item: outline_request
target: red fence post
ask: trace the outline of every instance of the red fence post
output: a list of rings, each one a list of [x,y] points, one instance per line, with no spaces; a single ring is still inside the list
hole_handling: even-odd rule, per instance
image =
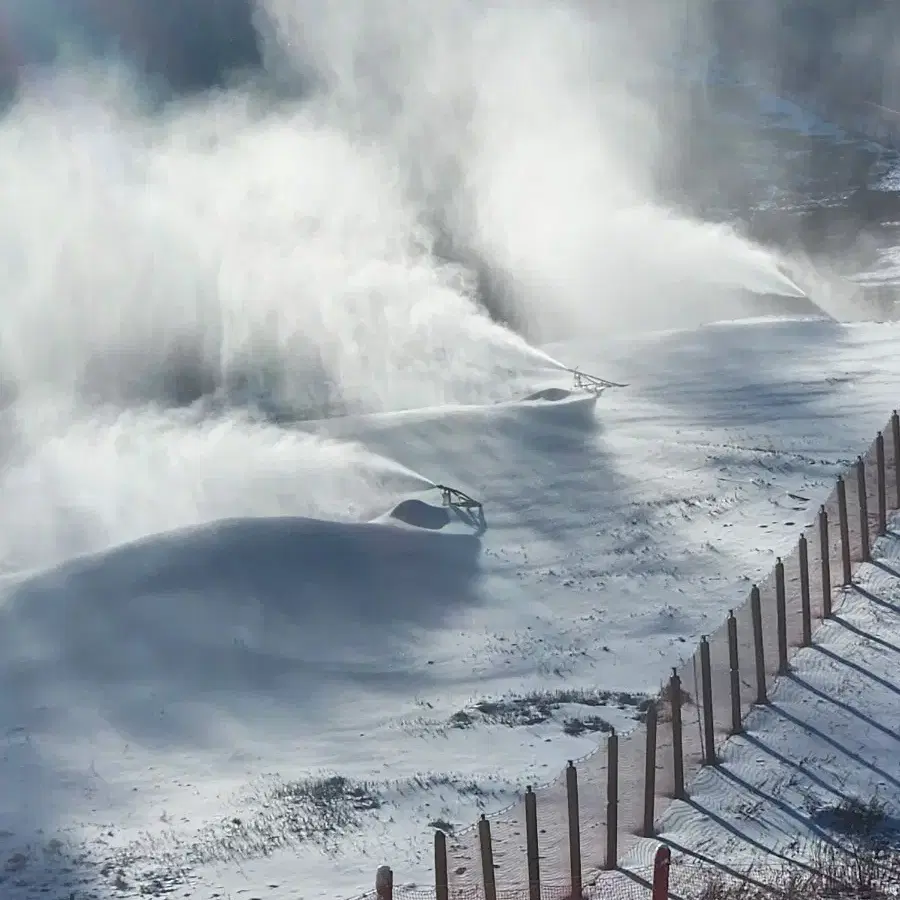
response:
[[[393,872],[389,866],[385,865],[379,867],[376,873],[376,878],[375,887],[377,900],[393,900]]]
[[[668,846],[662,845],[656,851],[654,862],[653,878],[652,889],[652,900],[668,900],[669,892],[669,877],[671,857],[671,852]]]

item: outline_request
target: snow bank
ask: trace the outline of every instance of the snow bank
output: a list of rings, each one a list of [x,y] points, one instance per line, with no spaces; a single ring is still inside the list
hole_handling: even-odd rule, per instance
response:
[[[235,709],[240,700],[274,696],[300,710],[322,684],[322,667],[382,658],[392,645],[411,629],[436,627],[451,611],[474,601],[472,584],[478,570],[478,541],[464,535],[438,535],[375,524],[346,524],[296,518],[234,520],[159,536],[69,563],[9,587],[2,611],[0,650],[6,687],[0,700],[3,722],[33,724],[37,711],[79,704],[97,709],[125,733],[153,731],[160,738],[168,729],[155,712],[168,701],[178,704],[207,700]]]

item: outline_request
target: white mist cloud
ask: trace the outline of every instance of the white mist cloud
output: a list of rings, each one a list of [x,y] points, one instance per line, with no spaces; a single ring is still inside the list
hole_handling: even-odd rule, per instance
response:
[[[376,0],[356,5],[337,0],[270,0],[259,15],[272,77],[280,79],[280,94],[264,78],[153,110],[129,75],[114,64],[73,64],[37,73],[0,123],[0,295],[3,305],[0,357],[4,382],[16,386],[14,448],[0,486],[11,498],[8,558],[52,554],[53,548],[83,549],[210,517],[311,509],[336,516],[342,491],[367,503],[370,493],[358,484],[334,489],[327,504],[283,502],[287,481],[300,493],[306,455],[319,452],[234,416],[227,431],[193,430],[165,408],[211,394],[267,399],[292,411],[379,410],[506,398],[510,373],[537,377],[553,362],[489,318],[476,295],[472,272],[438,254],[437,227],[510,283],[518,320],[540,338],[699,316],[697,296],[716,307],[722,287],[760,289],[781,287],[772,259],[728,230],[677,219],[654,201],[654,179],[670,138],[657,113],[662,65],[682,39],[682,7],[579,3]],[[55,409],[52,428],[42,425],[45,408]],[[297,75],[305,92],[284,90]],[[24,500],[38,483],[39,499]]]
[[[711,228],[674,216],[657,202],[654,185],[679,134],[664,126],[661,104],[678,103],[671,60],[686,47],[705,47],[705,4],[690,1],[661,8],[659,4],[511,3],[483,4],[461,0],[419,5],[393,0],[368,3],[363,15],[341,3],[274,2],[267,4],[274,56],[316,61],[323,112],[355,133],[374,140],[397,159],[413,199],[450,228],[456,245],[472,252],[513,286],[518,314],[529,334],[545,339],[588,327],[646,326],[655,319],[692,321],[727,312],[726,289],[790,292],[768,255],[725,227]]]
[[[5,500],[0,510],[0,570],[22,570],[54,563],[63,558],[152,534],[233,517],[297,516],[354,521],[379,515],[391,508],[400,494],[432,486],[423,477],[350,441],[337,441],[236,416],[209,418],[190,412],[131,410],[76,416],[62,406],[30,405],[2,418],[4,465],[0,485]]]

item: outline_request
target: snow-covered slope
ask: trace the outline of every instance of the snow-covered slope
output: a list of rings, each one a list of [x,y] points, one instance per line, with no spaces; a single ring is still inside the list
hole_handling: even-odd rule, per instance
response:
[[[27,897],[89,885],[125,896],[178,883],[275,899],[295,896],[300,876],[307,897],[349,895],[369,887],[374,866],[388,858],[403,881],[425,880],[429,865],[429,823],[469,824],[480,811],[505,806],[525,783],[546,781],[566,760],[591,750],[607,722],[626,730],[671,664],[675,663],[792,541],[831,487],[833,478],[882,425],[900,372],[894,325],[840,325],[824,320],[749,320],[607,342],[549,347],[552,354],[633,385],[602,395],[436,409],[304,423],[293,440],[325,443],[342,488],[359,497],[357,522],[265,516],[218,521],[145,539],[5,582],[2,613],[4,746],[0,814],[7,897]],[[445,516],[429,480],[462,489],[484,502],[485,526]],[[549,376],[531,387],[571,388],[568,376]]]
[[[783,860],[813,861],[830,847],[846,848],[867,809],[874,816],[869,825],[889,842],[895,842],[900,812],[896,719],[898,631],[900,624],[900,521],[895,517],[886,536],[875,544],[872,563],[861,565],[855,574],[854,587],[845,591],[835,607],[836,616],[817,631],[814,646],[793,656],[791,676],[778,681],[769,706],[753,710],[746,720],[746,734],[729,740],[723,747],[721,768],[703,771],[692,786],[691,804],[675,801],[661,820],[661,837],[682,849],[683,858],[727,865],[731,870],[762,872]],[[676,867],[673,889],[678,890]]]
[[[651,188],[670,161],[650,78],[665,19],[634,31],[628,15],[596,19],[586,4],[381,4],[356,17],[344,3],[264,2],[274,76],[150,113],[142,87],[115,66],[39,72],[0,123],[3,327],[0,342],[0,896],[104,900],[162,895],[273,900],[345,896],[370,888],[376,865],[391,862],[401,883],[427,880],[432,827],[453,828],[513,802],[525,784],[546,781],[613,726],[627,732],[662,678],[787,546],[896,402],[898,327],[801,317],[784,261],[730,229],[679,217]],[[808,122],[791,114],[770,135],[749,186],[809,157]],[[596,398],[578,393],[558,361],[631,385]],[[438,484],[459,488],[484,503],[484,520],[442,508]],[[752,138],[758,114],[725,116],[731,151]],[[528,334],[561,337],[544,353],[496,322],[504,312]],[[718,144],[697,157],[728,161],[707,186],[741,168]],[[831,299],[815,285],[814,305],[832,314]],[[293,75],[314,95],[294,96]]]

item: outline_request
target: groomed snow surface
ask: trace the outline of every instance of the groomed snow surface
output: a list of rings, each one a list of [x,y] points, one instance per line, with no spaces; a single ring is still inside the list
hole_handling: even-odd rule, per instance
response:
[[[721,767],[703,770],[693,783],[690,802],[674,802],[661,821],[661,838],[684,850],[673,858],[719,864],[734,872],[751,872],[761,881],[773,883],[766,873],[787,862],[813,862],[831,848],[843,853],[853,833],[851,817],[843,813],[858,804],[863,810],[873,802],[884,812],[877,826],[892,844],[900,837],[900,762],[897,720],[900,617],[900,517],[895,516],[885,537],[876,541],[872,563],[862,564],[855,573],[854,584],[836,601],[835,616],[815,633],[813,647],[801,650],[792,658],[790,675],[777,681],[769,706],[755,708],[745,720],[746,734],[729,739],[723,747]],[[679,866],[674,866],[673,890],[678,893]]]
[[[6,580],[0,636],[4,686],[0,708],[5,725],[0,803],[4,898],[150,896],[285,898],[350,896],[371,888],[376,866],[389,861],[399,884],[430,884],[432,825],[461,826],[514,800],[525,784],[546,782],[566,761],[591,751],[609,724],[626,731],[673,664],[695,645],[795,541],[846,465],[867,445],[896,401],[898,326],[805,319],[757,319],[550,349],[553,355],[633,385],[595,398],[582,395],[307,422],[282,437],[322,451],[330,468],[308,482],[317,509],[328,512],[328,489],[357,515],[258,516],[179,529]],[[840,691],[875,696],[858,671],[811,650],[813,691],[793,681],[779,688],[807,716],[823,716]],[[736,745],[741,778],[786,779],[772,812],[788,840],[790,772],[756,744]],[[667,837],[712,852],[724,832],[687,808],[674,808],[666,823]],[[485,503],[485,523],[443,514],[439,496],[414,474],[464,490]],[[727,813],[728,792],[713,773],[698,783],[698,803]],[[832,747],[835,768],[863,791],[866,770]],[[851,598],[848,608],[871,632],[887,614]],[[572,388],[568,376],[550,376],[522,392]],[[826,632],[836,648],[857,636],[834,622]],[[854,725],[855,753],[865,736],[883,732]],[[108,464],[98,446],[84,470]],[[892,740],[885,735],[866,750],[870,759]]]

